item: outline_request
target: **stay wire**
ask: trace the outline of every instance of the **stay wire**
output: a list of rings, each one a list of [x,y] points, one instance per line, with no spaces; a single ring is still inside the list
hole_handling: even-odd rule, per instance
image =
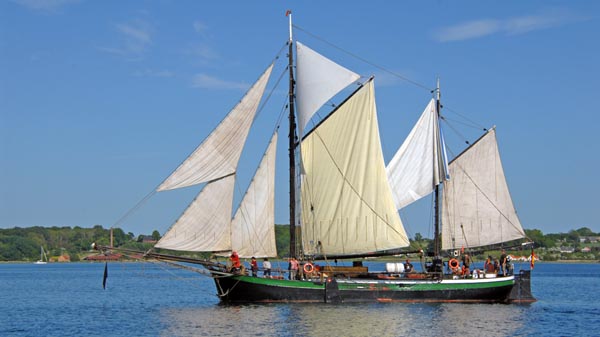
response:
[[[330,42],[325,39],[310,32],[294,24],[293,23],[293,27],[322,42],[357,59],[378,69],[384,72],[401,79],[411,84],[432,93],[433,89],[429,87],[402,75],[394,72],[384,67],[374,63],[353,53],[338,46]]]
[[[444,106],[444,109],[449,111],[459,116],[464,119],[470,123],[471,123],[471,126],[485,130],[487,130],[484,126],[467,117],[467,116],[451,108],[447,107]],[[467,124],[463,122],[465,125],[469,125]]]

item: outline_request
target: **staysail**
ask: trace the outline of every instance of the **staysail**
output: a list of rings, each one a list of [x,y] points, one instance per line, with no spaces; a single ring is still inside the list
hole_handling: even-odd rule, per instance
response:
[[[305,137],[301,150],[306,175],[303,177],[301,189],[302,197],[302,239],[305,254],[352,255],[408,246],[409,242],[395,206],[387,179],[380,141],[374,94],[373,81],[369,81],[349,98]]]
[[[359,75],[339,65],[304,45],[296,41],[297,51],[297,57],[296,74],[297,78],[296,87],[296,94],[298,109],[298,125],[301,138],[304,133],[304,130],[309,121],[316,111],[326,102],[340,91],[360,78]]]
[[[402,145],[396,153],[386,168],[389,181],[397,208],[400,209],[431,193],[437,185],[444,181],[446,176],[446,166],[444,153],[445,151],[439,127],[438,115],[436,109],[436,101],[431,99],[418,121]]]
[[[235,178],[233,174],[206,184],[199,194],[179,218],[164,235],[155,246],[156,248],[171,249],[171,250],[204,252],[209,251],[226,251],[231,249],[231,243],[230,226]]]
[[[277,142],[277,132],[275,132],[272,137],[267,150],[251,183],[231,223],[231,234],[232,250],[236,250],[240,257],[273,257],[277,256],[274,225],[275,221],[274,217],[275,173],[275,165]]]
[[[499,153],[494,129],[492,129],[450,163],[449,168],[452,179],[445,182],[444,186],[442,214],[442,249],[452,249],[484,246],[517,239],[524,238],[525,234],[515,210],[509,191],[505,177]]]
[[[217,127],[198,147],[156,190],[163,191],[190,186],[217,179],[235,172],[248,133],[272,70],[274,64],[271,64],[257,81],[248,91],[242,99]]]

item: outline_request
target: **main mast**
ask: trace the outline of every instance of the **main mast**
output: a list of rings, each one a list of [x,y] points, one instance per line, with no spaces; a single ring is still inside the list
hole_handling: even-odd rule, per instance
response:
[[[289,69],[289,189],[290,229],[290,257],[296,257],[296,232],[295,228],[296,220],[295,221],[296,213],[295,207],[296,203],[295,193],[296,194],[295,151],[296,134],[295,129],[296,127],[294,105],[294,87],[295,83],[294,79],[293,58],[292,20],[292,13],[288,10],[286,13],[289,19],[289,34],[288,49]]]
[[[439,205],[440,195],[439,183],[435,188],[434,197],[434,258],[437,259],[440,257],[441,246],[440,227],[440,209]],[[436,88],[436,114],[439,123],[440,117],[440,110],[441,106],[440,99],[441,98],[439,77],[438,77]]]

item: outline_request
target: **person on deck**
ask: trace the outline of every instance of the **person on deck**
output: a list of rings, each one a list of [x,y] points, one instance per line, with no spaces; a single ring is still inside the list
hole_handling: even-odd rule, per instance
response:
[[[412,264],[411,264],[409,259],[406,259],[406,262],[404,264],[404,271],[407,273],[412,273],[414,270],[414,268]]]
[[[506,264],[507,262],[507,257],[506,253],[504,249],[502,249],[502,253],[500,257],[500,262],[501,272],[503,276],[506,276],[507,274]]]
[[[462,264],[463,264],[462,268],[462,272],[463,276],[469,276],[470,274],[470,269],[471,259],[469,254],[464,254],[462,257]]]
[[[292,257],[290,260],[290,270],[289,279],[292,280],[296,280],[299,266],[299,264],[295,257]]]
[[[494,265],[492,256],[490,254],[486,260],[484,264],[484,268],[485,272],[491,274],[495,273]]]
[[[241,271],[241,262],[237,252],[233,251],[230,257],[231,265],[231,272],[236,273],[240,273]]]
[[[271,276],[271,267],[272,269],[271,262],[267,259],[269,258],[264,258],[262,265],[263,269],[263,276],[266,278],[270,278]]]
[[[257,278],[258,266],[255,256],[251,258],[251,264],[250,262],[251,268],[252,276]]]

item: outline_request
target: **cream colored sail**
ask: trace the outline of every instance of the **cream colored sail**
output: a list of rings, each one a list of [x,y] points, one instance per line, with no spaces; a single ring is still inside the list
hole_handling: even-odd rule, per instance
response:
[[[449,169],[452,179],[444,183],[442,215],[442,249],[452,249],[483,246],[523,238],[525,234],[515,210],[506,181],[499,153],[494,129],[492,129],[469,148],[450,163]]]
[[[258,106],[272,70],[274,64],[271,64],[254,85],[249,90],[242,99],[217,127],[175,171],[158,187],[158,191],[168,190],[185,187],[217,179],[235,172],[249,129],[252,124]]]
[[[445,178],[445,166],[441,139],[435,100],[431,99],[418,121],[404,142],[386,168],[389,181],[397,208],[400,209],[431,193]]]
[[[181,216],[154,247],[182,251],[196,251],[200,252],[213,251],[225,251],[231,249],[231,235],[230,228],[235,175],[230,175],[221,179],[206,184],[194,201],[188,207]]]
[[[301,150],[306,174],[301,188],[302,198],[302,239],[305,254],[351,255],[408,246],[409,242],[395,206],[387,179],[380,142],[375,102],[373,82],[369,81],[317,127],[306,136]]]
[[[304,134],[304,130],[309,121],[316,111],[333,96],[346,87],[360,78],[359,75],[339,65],[304,45],[296,41],[297,51],[297,58],[296,73],[297,79],[296,90],[298,122],[300,137]]]
[[[267,150],[251,183],[232,221],[231,228],[231,232],[232,250],[236,250],[240,257],[273,257],[277,256],[274,225],[275,221],[274,217],[275,171],[275,164],[277,144],[277,131],[273,135]]]

